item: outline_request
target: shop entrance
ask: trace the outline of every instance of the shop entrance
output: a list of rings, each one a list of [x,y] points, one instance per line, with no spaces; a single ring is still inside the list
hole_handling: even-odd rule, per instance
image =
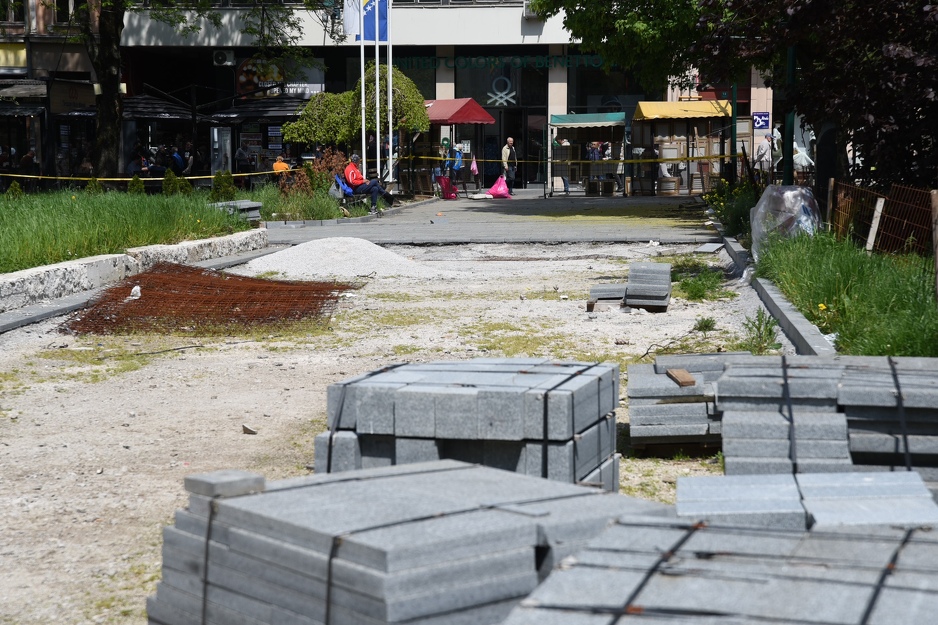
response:
[[[484,143],[482,153],[485,167],[480,167],[484,187],[490,187],[503,172],[501,160],[501,151],[509,136],[513,137],[519,164],[515,188],[526,188],[531,184],[542,180],[542,164],[544,160],[543,145],[544,124],[546,120],[546,109],[540,109],[516,107],[512,108],[485,108],[495,118],[496,124],[485,126]]]

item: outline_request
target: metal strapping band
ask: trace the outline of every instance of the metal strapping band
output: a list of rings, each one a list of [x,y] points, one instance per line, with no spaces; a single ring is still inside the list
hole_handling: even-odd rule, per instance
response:
[[[904,458],[907,471],[912,471],[911,453],[910,451],[906,416],[903,395],[894,358],[888,355],[888,361],[892,375],[895,388],[897,408],[898,408],[899,418],[904,451]]]
[[[792,473],[797,473],[797,450],[795,432],[795,425],[788,373],[788,365],[786,356],[782,355],[782,362],[783,394],[785,404],[785,408],[787,412],[785,416],[789,423],[789,458],[792,463]]]
[[[601,363],[595,362],[583,369],[568,375],[565,379],[544,392],[543,411],[542,434],[541,447],[541,478],[548,478],[548,414],[549,396],[551,392],[575,378],[600,365]]]

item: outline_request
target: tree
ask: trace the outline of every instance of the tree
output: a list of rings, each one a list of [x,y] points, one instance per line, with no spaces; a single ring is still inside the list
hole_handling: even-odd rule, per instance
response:
[[[126,14],[131,11],[148,11],[151,18],[171,25],[182,35],[192,35],[200,31],[206,23],[219,27],[222,19],[209,0],[157,0],[152,8],[135,0],[90,0],[77,4],[69,23],[78,30],[78,40],[86,47],[98,84],[96,130],[93,162],[101,176],[111,176],[117,173],[121,130],[121,53],[120,42]],[[332,39],[338,42],[344,40],[338,15],[336,0],[305,0],[301,6],[284,5],[277,0],[257,0],[239,13],[242,31],[253,36],[261,58],[271,61],[294,60],[305,55],[304,49],[297,45],[301,36],[298,11],[311,11]]]
[[[355,90],[338,94],[320,93],[313,96],[296,122],[284,124],[282,130],[285,141],[308,143],[350,143],[361,136],[361,97],[363,82],[359,79]],[[429,130],[430,124],[423,97],[414,83],[396,68],[392,68],[393,86],[393,128],[400,130],[419,131]],[[374,129],[376,124],[375,103],[375,65],[373,61],[367,65],[364,79],[366,124],[369,129]],[[386,128],[387,94],[387,65],[380,65],[379,80],[379,103],[382,119],[382,129]]]
[[[684,84],[694,69],[711,81],[730,81],[751,67],[759,68],[787,103],[815,129],[830,125],[840,129],[837,152],[843,156],[848,139],[864,157],[864,168],[853,177],[926,186],[938,186],[938,29],[938,3],[921,0],[845,0],[836,3],[807,0],[621,0],[612,4],[602,0],[533,0],[532,6],[542,17],[565,12],[564,24],[588,51],[600,52],[608,62],[634,72],[645,88],[657,88],[665,81]],[[787,86],[788,51],[795,52],[796,80]],[[840,157],[841,175],[846,173],[844,157]]]

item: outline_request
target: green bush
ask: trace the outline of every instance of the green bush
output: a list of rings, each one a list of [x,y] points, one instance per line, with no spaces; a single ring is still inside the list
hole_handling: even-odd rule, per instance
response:
[[[104,189],[99,180],[93,177],[89,181],[84,190],[88,194],[93,195],[104,194]]]
[[[127,189],[127,194],[145,194],[145,186],[143,182],[136,173],[134,175],[128,184]]]
[[[5,193],[5,197],[9,200],[16,200],[21,198],[24,196],[24,192],[21,187],[17,180],[13,180],[10,184],[8,188]]]
[[[212,186],[209,197],[210,202],[218,202],[233,201],[236,197],[237,191],[232,174],[227,171],[218,171],[213,178]]]
[[[178,178],[172,170],[167,169],[164,175],[162,185],[162,193],[166,196],[171,196],[178,193]]]
[[[725,236],[749,238],[751,231],[750,212],[757,202],[760,196],[760,191],[746,180],[733,186],[720,179],[711,192],[705,194],[703,198],[714,211],[717,218],[722,224]]]

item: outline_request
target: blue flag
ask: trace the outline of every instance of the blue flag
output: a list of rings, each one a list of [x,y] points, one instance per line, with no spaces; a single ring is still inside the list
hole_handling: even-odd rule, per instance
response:
[[[361,0],[364,13],[364,31],[360,39],[364,41],[375,42],[375,22],[374,11],[377,4],[379,21],[378,28],[378,41],[385,42],[388,40],[387,29],[387,22],[388,0]],[[358,36],[355,40],[359,40]]]

